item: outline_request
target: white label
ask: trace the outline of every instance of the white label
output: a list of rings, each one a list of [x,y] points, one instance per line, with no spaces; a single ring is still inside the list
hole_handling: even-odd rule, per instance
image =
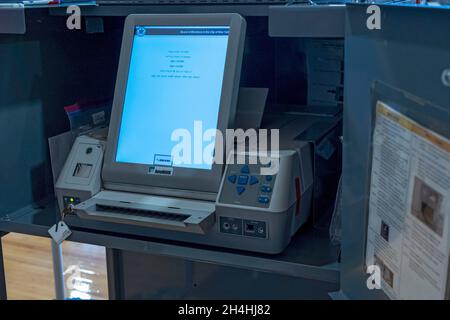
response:
[[[160,175],[167,175],[171,176],[173,173],[173,167],[165,166],[150,166],[149,169],[149,174]]]
[[[64,221],[60,221],[59,222],[51,227],[48,231],[48,232],[56,243],[60,244],[71,235],[71,231]]]
[[[96,125],[105,121],[105,113],[106,112],[102,111],[92,114],[92,116],[93,124]]]

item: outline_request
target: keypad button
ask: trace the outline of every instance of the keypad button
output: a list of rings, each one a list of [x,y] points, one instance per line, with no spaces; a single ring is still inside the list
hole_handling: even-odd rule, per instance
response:
[[[259,196],[258,201],[260,203],[266,204],[269,203],[270,200],[268,196]]]
[[[233,184],[236,182],[237,176],[235,175],[231,175],[229,176],[228,177],[228,181]]]
[[[240,195],[245,191],[245,187],[241,186],[237,186],[236,188],[238,195]]]
[[[257,184],[259,181],[257,177],[253,176],[251,176],[250,179],[249,184],[252,185]]]
[[[238,184],[242,185],[246,185],[248,182],[248,176],[244,175],[240,175],[238,178]]]
[[[270,186],[264,185],[262,186],[261,187],[261,191],[264,192],[271,192],[272,190],[272,188]]]
[[[245,174],[249,174],[250,172],[249,166],[248,165],[244,165],[243,167],[242,165],[241,172],[241,173]]]

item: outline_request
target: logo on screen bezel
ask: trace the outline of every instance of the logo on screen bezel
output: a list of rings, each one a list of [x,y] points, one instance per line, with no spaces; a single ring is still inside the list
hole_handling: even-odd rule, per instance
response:
[[[136,35],[138,36],[142,36],[146,35],[146,30],[145,28],[141,26],[137,26],[135,32]]]
[[[155,166],[153,165],[149,167],[148,174],[157,175],[172,176],[173,174],[173,167],[169,166]]]

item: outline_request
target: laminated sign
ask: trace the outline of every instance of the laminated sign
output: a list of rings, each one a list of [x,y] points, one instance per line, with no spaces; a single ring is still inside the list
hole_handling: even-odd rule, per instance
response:
[[[376,104],[376,117],[374,130],[367,239],[366,256],[366,266],[376,266],[380,276],[380,286],[391,299],[443,299],[446,293],[450,244],[449,230],[450,218],[450,141],[400,113],[379,100]]]

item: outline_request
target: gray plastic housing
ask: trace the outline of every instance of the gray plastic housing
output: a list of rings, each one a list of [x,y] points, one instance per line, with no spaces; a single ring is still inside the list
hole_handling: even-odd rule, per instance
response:
[[[310,150],[310,144],[306,143],[297,150],[280,151],[279,166],[277,173],[272,176],[273,186],[271,199],[268,204],[261,206],[254,199],[245,205],[223,199],[239,199],[239,195],[235,193],[227,196],[228,173],[240,168],[242,165],[229,164],[222,179],[221,188],[216,202],[193,200],[114,191],[102,191],[94,197],[75,206],[76,213],[81,219],[69,219],[70,225],[100,229],[114,232],[120,229],[122,232],[151,237],[257,252],[275,254],[282,252],[289,243],[292,236],[310,216],[313,187],[312,181],[306,173],[312,170]],[[156,211],[161,213],[161,218],[154,220],[154,216],[140,217],[122,208],[142,209],[144,205],[147,211]],[[167,212],[187,215],[186,220],[176,222],[165,218]],[[123,210],[123,212],[115,210],[97,210],[98,206],[106,205]],[[299,181],[299,189],[296,189],[296,181]],[[251,167],[250,173],[257,168]]]
[[[261,157],[256,152],[245,152],[245,164],[228,163],[226,169],[216,203],[216,218],[220,224],[221,217],[238,217],[247,221],[254,220],[267,223],[266,238],[272,242],[277,243],[279,248],[286,246],[289,242],[291,237],[307,220],[311,212],[313,181],[310,174],[312,170],[311,153],[311,146],[307,143],[302,143],[297,150],[280,150],[278,155]],[[276,225],[274,217],[282,218],[284,226]],[[248,176],[248,182],[244,185],[240,183],[240,179]],[[244,222],[244,236],[249,236],[245,229],[247,227]],[[245,191],[240,192],[244,186]],[[237,180],[232,179],[235,175]]]
[[[102,162],[104,153],[105,141],[85,136],[78,136],[74,143],[67,159],[55,185],[55,192],[60,210],[67,208],[69,204],[75,205],[90,198],[101,191],[101,178],[100,174],[102,166]]]

